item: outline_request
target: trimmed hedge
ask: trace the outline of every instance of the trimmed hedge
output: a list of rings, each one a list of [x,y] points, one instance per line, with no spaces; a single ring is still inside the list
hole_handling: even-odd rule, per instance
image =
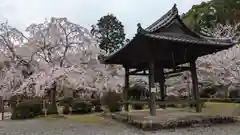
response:
[[[47,107],[47,112],[48,116],[50,114],[58,114],[58,112],[57,105],[55,104],[48,104]]]
[[[85,101],[73,101],[72,108],[72,113],[75,114],[79,114],[90,113],[92,110],[93,104],[89,102]]]
[[[128,88],[127,92],[128,90],[128,95],[127,93],[128,97],[128,100],[132,99],[133,100],[140,100],[142,96],[143,95],[147,96],[144,98],[149,98],[149,92],[148,94],[147,90],[144,85],[140,84],[136,83],[138,84],[136,84],[129,88]]]
[[[108,108],[110,112],[116,112],[121,111],[121,103],[120,105],[121,99],[121,95],[117,93],[114,91],[110,91],[106,93],[102,98],[102,99],[104,103],[104,106],[105,104]]]
[[[28,97],[26,95],[22,94],[21,95],[17,95],[11,96],[9,100],[8,99],[8,103],[11,107],[13,109],[16,107],[18,102],[20,103],[23,102],[23,101],[28,99]]]
[[[144,108],[144,104],[133,104],[132,107],[134,110],[143,110]]]
[[[72,113],[75,114],[83,114],[92,112],[92,108],[94,108],[94,111],[97,112],[101,112],[102,110],[100,100],[85,101],[79,100],[73,100],[70,102],[65,102],[63,105],[63,113],[65,114],[69,114],[70,112],[70,106],[72,109]]]
[[[103,111],[101,107],[101,101],[98,99],[92,101],[91,102],[94,107],[94,111],[97,112],[102,112]]]
[[[73,100],[73,98],[71,97],[65,97],[59,100],[59,105],[62,106],[66,104],[70,104],[68,105],[72,104]]]
[[[219,98],[211,98],[213,99],[209,98],[211,99],[202,99],[209,102],[214,102],[227,103],[231,103],[234,101],[231,99],[227,99],[221,98],[223,99]]]
[[[11,119],[13,120],[22,119],[26,119],[35,117],[44,113],[42,111],[43,107],[42,109],[43,106],[42,101],[38,100],[27,100],[29,101],[25,101],[18,104],[13,110]]]
[[[63,109],[63,114],[69,114],[70,112],[70,105],[68,104],[64,104]]]

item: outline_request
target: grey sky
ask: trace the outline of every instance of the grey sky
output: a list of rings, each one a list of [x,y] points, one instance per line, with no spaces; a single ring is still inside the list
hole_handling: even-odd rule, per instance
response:
[[[120,21],[122,21],[125,27],[125,31],[128,37],[132,37],[136,32],[136,27],[137,23],[141,23],[143,27],[149,25],[160,17],[172,7],[174,3],[176,3],[181,14],[182,13],[188,11],[194,4],[198,4],[205,0],[0,0],[0,20],[2,21],[7,19],[10,24],[22,30],[28,25],[35,22],[42,22],[46,18],[53,16],[58,17],[66,17],[70,20],[81,25],[82,26],[88,28],[93,24],[95,24],[100,17],[108,13],[112,13],[117,16]]]

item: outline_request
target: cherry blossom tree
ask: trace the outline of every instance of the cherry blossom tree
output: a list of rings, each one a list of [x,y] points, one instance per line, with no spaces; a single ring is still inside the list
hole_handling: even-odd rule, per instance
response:
[[[12,91],[8,91],[14,89],[20,86],[23,79],[27,77],[31,74],[33,70],[31,64],[24,60],[21,55],[18,54],[17,51],[21,46],[27,39],[20,31],[15,28],[10,26],[6,20],[6,22],[0,24],[0,49],[1,57],[0,55],[1,63],[1,82],[0,87],[1,85],[1,95],[10,95]]]
[[[224,24],[226,25],[218,24],[217,24],[215,28],[209,30],[205,28],[205,31],[208,31],[208,35],[209,35],[216,38],[223,39],[227,39],[231,40],[236,43],[236,45],[229,49],[218,52],[214,54],[199,58],[197,62],[198,62],[199,67],[198,71],[200,75],[199,76],[201,80],[211,80],[213,83],[213,85],[218,85],[222,86],[227,90],[231,89],[233,87],[239,86],[240,80],[239,76],[240,74],[239,64],[240,60],[240,53],[239,44],[237,44],[240,40],[240,23],[238,23],[234,25]],[[226,96],[225,94],[226,97],[228,92],[227,92],[226,90]]]
[[[74,87],[74,89],[86,88],[89,90],[95,90],[100,91],[112,89],[121,89],[123,80],[120,74],[123,74],[122,68],[117,66],[108,66],[100,64],[98,60],[98,56],[103,54],[97,46],[95,38],[90,34],[88,30],[84,28],[77,24],[70,22],[65,18],[51,18],[51,20],[47,20],[43,23],[30,25],[27,29],[29,33],[28,43],[25,44],[29,50],[31,50],[33,55],[31,55],[33,59],[37,60],[39,64],[39,71],[32,75],[32,76],[25,80],[23,84],[16,92],[28,91],[29,93],[33,88],[28,86],[34,86],[35,94],[42,93],[45,88],[51,86],[52,82],[57,80],[61,80],[60,82],[58,81],[58,85],[66,84],[71,85],[67,87]]]
[[[240,54],[239,43],[234,46],[226,50],[221,51],[214,54],[205,56],[198,59],[197,63],[199,66],[199,72],[203,71],[207,72],[208,76],[207,75],[203,75],[201,79],[208,78],[209,76],[212,77],[215,82],[222,85],[229,85],[230,83],[234,83],[238,82],[238,78],[240,70],[238,68],[240,58]],[[208,30],[208,34],[212,36],[213,37],[221,39],[227,39],[231,40],[236,43],[239,42],[240,38],[240,23],[236,24],[237,25],[232,26],[228,24],[224,25],[220,24],[217,25],[214,29]]]
[[[1,92],[6,92],[11,95],[14,94],[27,93],[33,96],[43,96],[45,90],[52,86],[54,82],[57,83],[57,88],[58,92],[69,87],[74,90],[82,89],[88,91],[92,91],[103,92],[109,90],[121,90],[123,82],[123,72],[122,67],[110,65],[102,65],[98,60],[98,56],[103,54],[97,46],[95,38],[91,35],[89,31],[77,24],[72,23],[65,18],[53,18],[46,20],[42,23],[38,24],[31,24],[26,30],[26,36],[15,28],[11,27],[6,23],[1,25],[0,31],[2,31],[1,38],[1,48],[2,53],[0,65],[1,65]]]
[[[210,37],[220,39],[227,39],[231,40],[236,43],[236,45],[231,48],[219,52],[201,57],[196,60],[198,77],[200,85],[200,86],[204,87],[202,89],[207,88],[205,87],[222,86],[226,88],[226,89],[234,87],[239,86],[240,80],[239,76],[240,74],[240,70],[239,66],[240,62],[240,51],[238,42],[240,41],[240,23],[238,23],[234,25],[227,24],[223,25],[221,24],[217,24],[215,28],[210,29],[204,28],[202,29],[202,33]],[[184,88],[187,93],[187,89],[191,88],[191,74],[188,72],[184,72],[181,76],[173,78],[167,80],[166,84],[169,86],[168,89],[169,94],[178,95],[179,95],[178,91]],[[183,78],[188,78],[186,79]]]

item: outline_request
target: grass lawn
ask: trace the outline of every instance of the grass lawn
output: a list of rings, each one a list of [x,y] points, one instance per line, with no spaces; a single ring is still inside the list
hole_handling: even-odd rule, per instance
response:
[[[63,119],[75,122],[82,123],[91,124],[95,124],[106,125],[113,124],[113,121],[109,120],[111,119],[106,119],[102,118],[100,113],[91,113],[93,114],[75,115],[65,115],[61,116],[55,115],[51,115],[44,117],[40,117],[39,119],[52,121],[53,120],[59,120]],[[206,113],[212,115],[218,115],[235,116],[239,116],[240,118],[240,104],[228,103],[207,102],[206,102],[205,105],[205,107],[203,109],[203,113]],[[148,110],[147,107],[147,105],[145,105],[144,108],[144,110]],[[132,109],[131,104],[129,107],[131,111]],[[184,109],[183,107],[182,109]],[[187,111],[187,108],[186,109]]]
[[[65,115],[65,117],[69,120],[82,123],[101,123],[106,122],[106,120],[99,116],[101,115],[97,113],[94,113],[92,114],[76,115]]]
[[[203,108],[203,111],[210,114],[223,115],[239,116],[240,116],[240,104],[229,103],[225,103],[211,102],[206,102],[205,104],[205,108]]]
[[[104,119],[104,118],[100,116],[102,115],[99,113],[94,113],[90,114],[86,114],[72,115],[65,115],[61,116],[55,115],[49,115],[45,117],[45,116],[38,118],[41,120],[51,121],[58,120],[68,120],[74,122],[88,124],[96,124],[105,125],[109,125],[113,123],[114,122],[109,119]]]

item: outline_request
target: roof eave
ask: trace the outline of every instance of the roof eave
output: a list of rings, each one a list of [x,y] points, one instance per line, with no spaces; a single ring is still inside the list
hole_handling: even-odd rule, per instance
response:
[[[170,22],[172,18],[173,20],[177,15],[178,17],[178,10],[176,6],[178,5],[174,4],[175,5],[171,8],[173,9],[171,9],[159,19],[145,29],[146,31],[151,32],[152,32],[159,28],[164,24],[170,20]]]
[[[133,41],[134,39],[135,41],[135,39],[139,33],[139,32],[133,37],[134,38],[130,40],[129,43],[128,43],[121,48],[119,50],[112,53],[105,57],[101,62],[103,64],[110,64],[106,61],[112,61],[110,60],[114,58],[112,57],[114,57],[120,53],[128,47]]]

